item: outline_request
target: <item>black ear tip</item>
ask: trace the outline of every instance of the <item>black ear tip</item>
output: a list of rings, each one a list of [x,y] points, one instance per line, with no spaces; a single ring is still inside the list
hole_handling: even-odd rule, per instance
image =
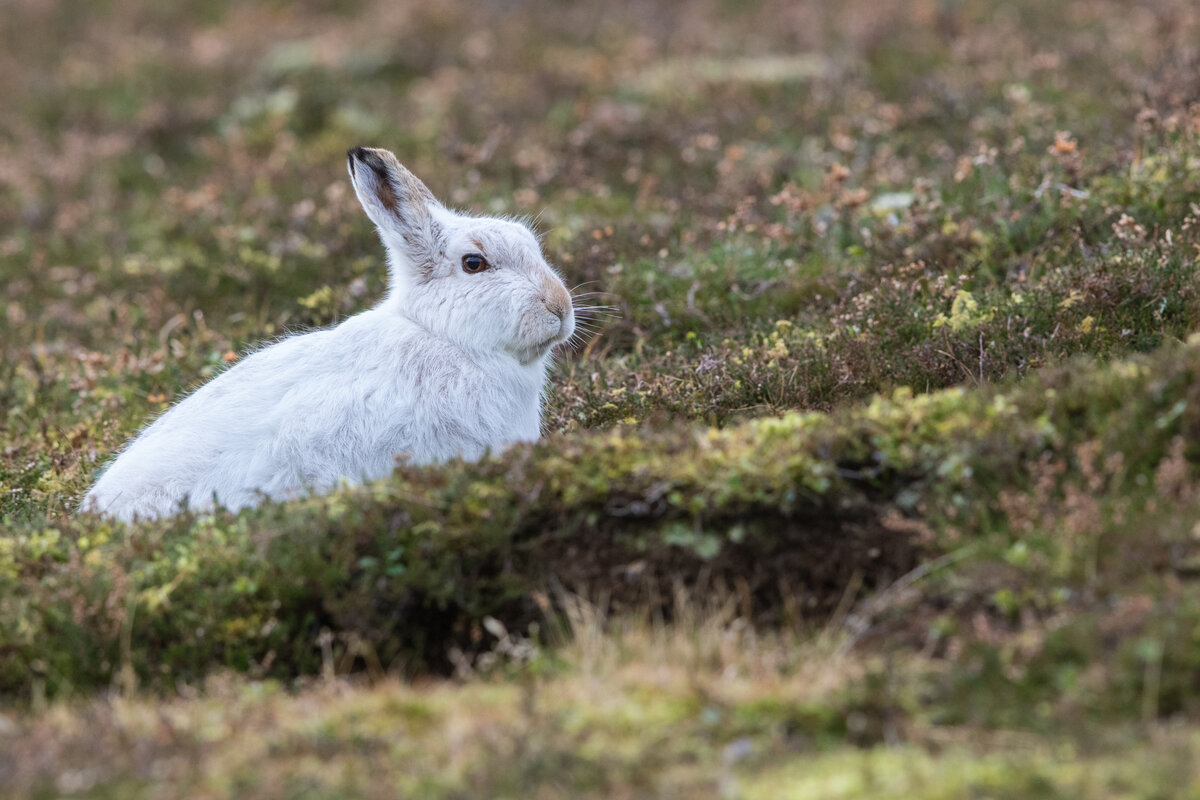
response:
[[[378,174],[387,176],[390,171],[388,164],[376,151],[370,148],[359,146],[350,149],[347,154],[349,166],[352,172],[356,164],[362,164]]]

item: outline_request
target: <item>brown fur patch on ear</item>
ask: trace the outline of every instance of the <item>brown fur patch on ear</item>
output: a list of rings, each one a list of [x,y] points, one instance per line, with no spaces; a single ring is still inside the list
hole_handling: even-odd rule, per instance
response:
[[[390,176],[392,171],[381,155],[377,152],[367,148],[356,148],[350,152],[375,174],[376,195],[380,203],[390,212],[398,215],[400,211],[399,201]]]
[[[387,210],[396,215],[400,214],[399,202],[391,183],[389,179],[384,175],[380,175],[376,194],[380,202]]]

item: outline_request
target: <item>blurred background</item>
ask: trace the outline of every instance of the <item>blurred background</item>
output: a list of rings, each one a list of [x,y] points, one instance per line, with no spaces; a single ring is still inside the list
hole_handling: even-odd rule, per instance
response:
[[[153,342],[176,315],[175,334],[195,333],[197,308],[234,337],[269,334],[291,324],[326,323],[371,301],[382,288],[378,248],[349,191],[341,161],[348,146],[364,143],[391,148],[445,200],[474,211],[536,215],[553,257],[574,282],[592,281],[619,294],[645,290],[606,271],[622,260],[653,258],[662,248],[707,247],[733,215],[753,224],[785,182],[816,187],[834,162],[849,165],[856,185],[911,191],[916,179],[936,180],[980,142],[1007,148],[1017,135],[1052,140],[1055,129],[1129,147],[1128,114],[1196,88],[1188,65],[1196,10],[1184,2],[985,2],[978,0],[723,2],[368,2],[229,3],[210,0],[75,3],[11,0],[0,8],[0,265],[4,340],[94,346]],[[614,347],[636,341],[638,329],[662,317],[633,299]],[[1166,84],[1145,83],[1151,67]]]

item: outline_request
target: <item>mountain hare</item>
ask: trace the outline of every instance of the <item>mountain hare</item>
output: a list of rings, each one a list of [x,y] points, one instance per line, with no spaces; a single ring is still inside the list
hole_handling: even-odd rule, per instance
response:
[[[388,256],[390,289],[380,304],[329,329],[291,336],[251,354],[174,406],[132,440],[87,493],[80,508],[124,520],[168,515],[181,509],[244,508],[267,498],[282,499],[331,488],[343,479],[355,482],[389,475],[400,457],[420,465],[460,457],[473,460],[511,444],[539,438],[542,400],[551,351],[572,336],[576,322],[572,299],[559,274],[545,261],[536,238],[525,225],[501,219],[471,217],[448,209],[387,150],[357,147],[348,152],[348,169],[358,199],[377,229]]]

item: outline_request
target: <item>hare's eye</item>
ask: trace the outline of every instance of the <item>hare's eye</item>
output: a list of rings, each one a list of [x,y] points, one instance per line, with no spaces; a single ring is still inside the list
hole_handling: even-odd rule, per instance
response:
[[[487,270],[490,265],[480,254],[470,254],[464,256],[462,260],[462,265],[465,272],[470,273],[478,273]]]

